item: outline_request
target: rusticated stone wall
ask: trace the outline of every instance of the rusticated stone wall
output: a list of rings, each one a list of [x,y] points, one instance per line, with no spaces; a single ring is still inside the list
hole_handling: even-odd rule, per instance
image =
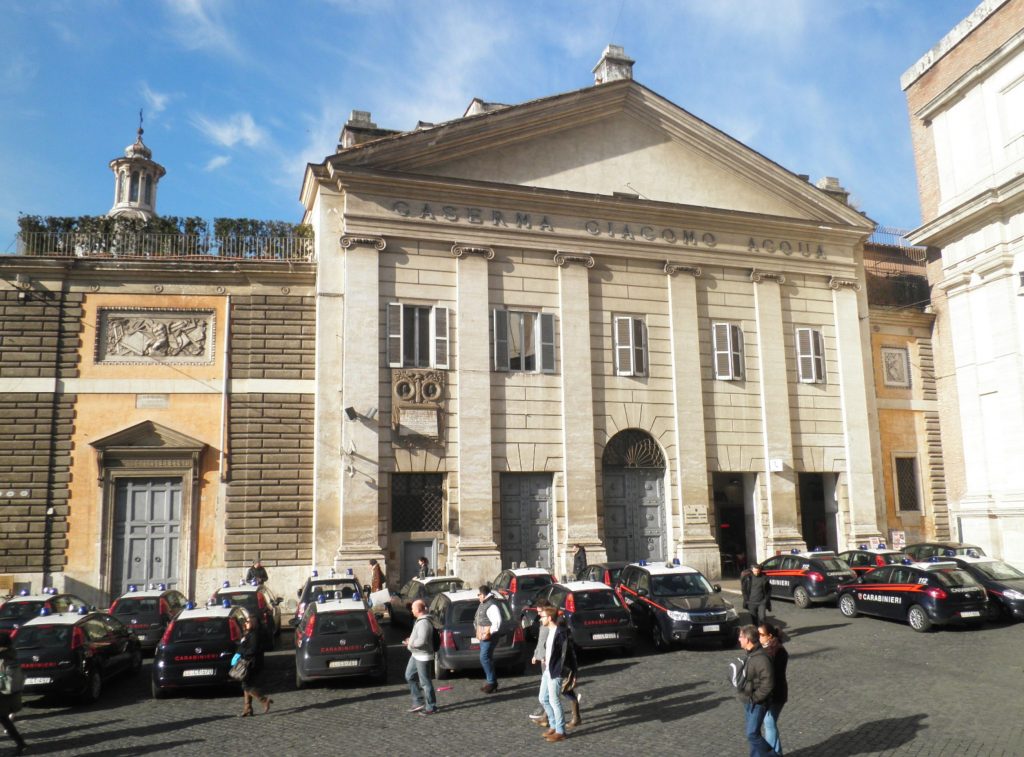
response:
[[[232,298],[231,329],[232,377],[238,379],[313,379],[315,370],[315,303],[313,297],[254,295]]]

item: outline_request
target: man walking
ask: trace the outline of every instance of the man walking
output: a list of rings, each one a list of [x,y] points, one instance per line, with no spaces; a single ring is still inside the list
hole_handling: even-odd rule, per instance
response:
[[[480,690],[488,695],[498,690],[498,684],[493,659],[496,636],[500,632],[502,621],[502,615],[497,603],[499,599],[492,593],[490,585],[481,585],[478,590],[478,596],[480,603],[474,618],[474,626],[476,637],[479,641],[479,654],[486,681]]]
[[[405,674],[406,680],[409,685],[412,699],[412,706],[408,712],[428,716],[437,712],[436,695],[432,679],[434,655],[436,651],[433,641],[433,626],[424,602],[418,599],[412,603],[411,610],[415,619],[410,636],[403,641],[411,653]]]
[[[565,626],[556,623],[558,610],[554,607],[545,607],[540,610],[539,616],[543,628],[547,628],[548,633],[545,645],[545,653],[542,676],[538,698],[545,711],[550,728],[545,732],[544,737],[549,743],[566,740],[564,716],[560,698],[562,686],[562,676],[570,644]]]
[[[761,625],[766,621],[767,611],[771,609],[771,587],[768,577],[762,573],[762,569],[760,563],[755,563],[750,570],[741,580],[741,587],[744,605],[751,614],[751,622],[756,625]]]
[[[745,734],[750,746],[750,757],[779,757],[762,735],[761,728],[769,707],[775,683],[773,666],[772,662],[760,644],[757,625],[746,625],[739,629],[739,643],[746,652],[743,679],[737,684],[737,698],[745,707]]]

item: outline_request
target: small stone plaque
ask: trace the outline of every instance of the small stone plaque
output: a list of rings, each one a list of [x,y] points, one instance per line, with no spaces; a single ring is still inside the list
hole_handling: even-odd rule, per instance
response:
[[[707,513],[707,508],[702,505],[684,505],[684,518],[686,523],[691,524],[703,524],[708,522]]]
[[[136,409],[166,409],[169,405],[169,394],[138,394],[136,397]]]
[[[402,408],[400,411],[399,436],[422,436],[434,438],[439,437],[438,418],[438,412],[434,409],[428,409]]]

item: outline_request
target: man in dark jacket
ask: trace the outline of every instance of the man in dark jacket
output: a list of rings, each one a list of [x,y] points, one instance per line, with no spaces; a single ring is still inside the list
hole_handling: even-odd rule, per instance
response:
[[[576,543],[573,547],[573,578],[579,580],[587,567],[587,556],[585,548],[580,544]]]
[[[757,626],[747,625],[739,629],[739,643],[746,652],[743,678],[737,685],[737,698],[745,707],[745,734],[750,746],[750,757],[778,757],[778,753],[772,749],[761,733],[761,728],[769,707],[775,683],[773,665],[771,660],[761,646]]]
[[[762,573],[762,569],[760,563],[755,563],[751,568],[751,572],[746,572],[741,579],[741,587],[744,605],[751,615],[751,620],[756,626],[765,622],[768,612],[771,608],[771,587],[768,577]]]
[[[268,574],[266,570],[259,559],[255,559],[246,574],[245,581],[249,583],[257,582],[259,584],[265,584],[268,580]]]

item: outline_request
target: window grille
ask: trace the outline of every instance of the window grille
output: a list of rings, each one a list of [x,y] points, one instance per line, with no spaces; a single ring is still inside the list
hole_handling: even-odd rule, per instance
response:
[[[442,530],[442,523],[444,480],[443,474],[428,474],[396,473],[391,476],[392,532],[418,532]]]
[[[920,505],[917,476],[917,462],[915,457],[894,457],[894,470],[898,509],[902,511],[920,511]]]

